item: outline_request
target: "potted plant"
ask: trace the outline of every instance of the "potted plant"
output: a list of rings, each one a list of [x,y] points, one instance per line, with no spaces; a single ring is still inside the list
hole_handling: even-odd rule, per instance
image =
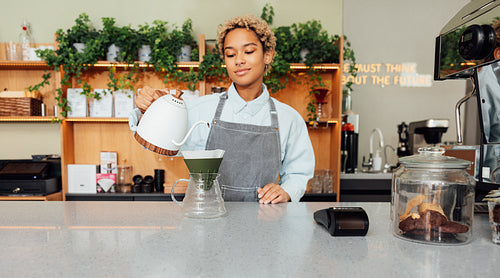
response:
[[[73,46],[78,52],[82,53],[86,46],[89,41],[97,36],[98,32],[93,26],[92,22],[90,21],[89,16],[85,13],[81,13],[75,21],[75,24],[66,31],[66,37],[69,45]]]
[[[106,60],[113,62],[117,61],[122,62],[131,62],[135,61],[137,51],[139,47],[137,43],[137,32],[129,25],[120,27],[116,25],[115,19],[110,17],[103,17],[102,20],[103,27],[98,37],[102,44],[102,54],[106,53]]]
[[[188,62],[194,60],[198,60],[198,58],[197,57],[193,57],[192,53],[194,49],[197,49],[197,45],[195,40],[193,36],[192,20],[189,17],[182,25],[181,31],[182,33],[182,42],[183,44],[181,48],[181,52],[178,59],[179,62]]]
[[[139,47],[138,52],[138,60],[141,62],[148,62],[151,57],[151,48],[154,44],[155,40],[159,35],[157,29],[147,23],[139,26],[136,35],[136,42]]]
[[[299,61],[305,63],[309,66],[316,63],[334,63],[338,61],[339,50],[335,43],[338,36],[337,37],[329,35],[327,31],[322,29],[322,26],[320,22],[316,20],[312,20],[305,23],[296,23],[292,24],[292,33],[296,38],[297,43],[300,50],[300,54],[301,60]]]
[[[111,17],[104,17],[100,20],[102,20],[103,28],[99,35],[99,39],[102,43],[103,48],[102,51],[106,55],[102,55],[106,58],[106,61],[114,62],[117,61],[121,61],[120,48],[121,47],[120,43],[122,42],[120,34],[120,27],[116,26],[115,19]]]
[[[63,89],[72,86],[71,80],[74,80],[76,84],[83,88],[82,94],[89,96],[91,95],[91,88],[87,83],[81,79],[81,73],[88,69],[88,65],[96,63],[100,55],[101,43],[97,38],[98,31],[93,28],[88,16],[82,12],[75,21],[75,25],[65,31],[61,29],[56,30],[56,42],[58,46],[57,50],[45,49],[36,51],[37,55],[46,62],[49,67],[53,68],[54,72],[62,69],[65,73],[60,82],[61,86],[57,89],[55,98],[58,102],[58,106],[60,109],[60,113],[64,118],[70,109],[67,105],[67,101],[64,94]],[[43,80],[41,83],[28,87],[29,90],[37,90],[41,87],[48,84],[50,73],[43,75]],[[84,43],[85,46],[83,50],[75,48],[74,43]]]

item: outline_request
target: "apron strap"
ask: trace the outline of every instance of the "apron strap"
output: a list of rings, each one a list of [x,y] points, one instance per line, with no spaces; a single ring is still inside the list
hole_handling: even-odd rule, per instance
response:
[[[276,129],[278,129],[279,125],[278,124],[278,118],[276,108],[273,101],[271,97],[269,97],[270,112],[271,120],[271,126]]]
[[[222,113],[223,108],[225,104],[225,102],[228,97],[228,93],[226,92],[220,96],[220,100],[217,107],[215,115],[213,119],[214,122],[220,120],[220,117]]]

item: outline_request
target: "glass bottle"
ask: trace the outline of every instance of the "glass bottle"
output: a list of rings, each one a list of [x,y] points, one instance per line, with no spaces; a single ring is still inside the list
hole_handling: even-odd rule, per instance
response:
[[[21,52],[21,60],[30,60],[30,56],[31,48],[33,43],[33,39],[32,37],[30,24],[25,20],[24,20],[22,26],[21,24],[22,30],[19,36],[19,40]]]

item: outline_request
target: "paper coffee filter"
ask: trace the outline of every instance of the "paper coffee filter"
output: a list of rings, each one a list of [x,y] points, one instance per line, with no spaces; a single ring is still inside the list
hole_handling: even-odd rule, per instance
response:
[[[102,187],[105,192],[107,192],[115,182],[111,179],[100,179],[97,183]]]
[[[210,150],[190,151],[181,151],[182,156],[186,159],[197,159],[216,158],[222,158],[224,154],[225,151],[220,149],[215,149],[217,150]]]

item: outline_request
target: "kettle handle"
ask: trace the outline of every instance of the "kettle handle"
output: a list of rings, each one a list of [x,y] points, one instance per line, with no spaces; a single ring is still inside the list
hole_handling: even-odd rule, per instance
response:
[[[183,181],[189,182],[189,180],[187,179],[180,179],[176,181],[173,185],[171,189],[171,197],[174,202],[178,205],[182,206],[182,203],[176,200],[176,199],[174,195],[174,188],[177,183]]]
[[[172,143],[178,147],[179,147],[185,143],[187,139],[191,134],[195,127],[200,124],[204,124],[210,127],[210,124],[208,122],[204,121],[199,121],[195,123],[188,132],[180,143],[175,142],[177,141],[172,140]]]

